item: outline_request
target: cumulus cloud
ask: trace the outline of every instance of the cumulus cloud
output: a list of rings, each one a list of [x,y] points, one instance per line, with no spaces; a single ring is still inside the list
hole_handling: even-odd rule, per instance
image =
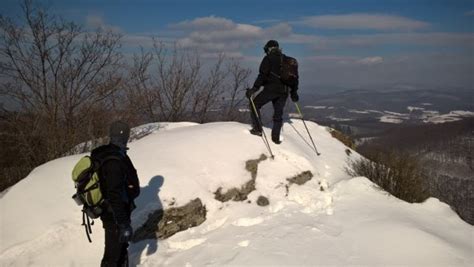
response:
[[[379,56],[374,56],[376,57],[369,57],[363,58],[357,61],[359,63],[365,65],[374,65],[382,63],[384,60],[383,58]]]
[[[236,25],[233,21],[225,18],[212,16],[208,16],[210,17],[205,17],[197,18],[193,20],[186,20],[170,26],[175,29],[192,30],[210,31],[215,30],[227,30],[231,29]]]
[[[177,43],[184,48],[191,48],[196,49],[210,55],[223,52],[229,55],[241,55],[241,50],[263,42],[269,39],[278,39],[288,37],[292,35],[292,27],[286,23],[281,23],[265,28],[249,24],[238,23],[226,18],[212,16],[183,21],[170,26],[171,28],[182,32],[184,36],[177,39]]]
[[[474,16],[474,10],[471,10],[467,12],[464,14],[467,16]]]
[[[119,27],[106,24],[102,16],[98,15],[88,15],[85,20],[86,20],[86,26],[90,28],[96,29],[100,29],[109,30],[113,32],[119,33],[123,31]]]
[[[389,15],[378,15],[361,13],[359,14],[331,15],[314,16],[306,17],[296,23],[316,28],[333,29],[352,29],[361,30],[365,29],[378,30],[416,30],[424,28],[430,25],[425,22],[399,16]]]

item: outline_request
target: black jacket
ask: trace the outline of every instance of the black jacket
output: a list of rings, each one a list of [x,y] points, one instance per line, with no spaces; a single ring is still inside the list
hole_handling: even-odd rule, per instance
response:
[[[139,194],[140,187],[137,173],[130,159],[122,149],[112,144],[108,144],[97,148],[92,151],[91,155],[93,159],[97,160],[101,163],[99,171],[100,179],[100,185],[101,191],[105,200],[105,211],[101,216],[102,221],[112,222],[116,224],[129,224],[131,212],[134,207],[134,200]]]
[[[264,85],[264,90],[268,90],[274,93],[278,93],[285,94],[289,93],[286,85],[283,84],[279,78],[281,70],[280,71],[282,58],[283,55],[280,50],[276,49],[277,50],[273,50],[263,58],[259,68],[259,74],[254,84],[253,88],[259,88]],[[296,92],[298,88],[295,86],[294,88],[290,88],[292,92]]]

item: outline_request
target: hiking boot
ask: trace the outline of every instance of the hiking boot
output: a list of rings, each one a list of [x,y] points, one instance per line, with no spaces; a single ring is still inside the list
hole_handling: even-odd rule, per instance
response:
[[[253,135],[262,136],[262,131],[254,128],[250,129],[249,132]]]
[[[277,145],[282,143],[279,137],[272,137],[272,141],[276,144],[277,144]]]

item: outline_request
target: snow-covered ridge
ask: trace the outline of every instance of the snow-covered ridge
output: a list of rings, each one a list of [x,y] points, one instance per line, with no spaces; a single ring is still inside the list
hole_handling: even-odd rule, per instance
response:
[[[343,171],[348,157],[345,146],[330,136],[326,128],[311,122],[306,122],[322,156],[316,157],[300,119],[284,125],[282,136],[285,141],[279,146],[270,143],[276,159],[259,162],[255,190],[248,197],[249,202],[220,202],[214,199],[214,192],[219,188],[239,187],[250,179],[250,174],[245,168],[245,162],[268,153],[261,139],[248,133],[248,125],[230,122],[202,124],[170,124],[157,130],[150,124],[136,129],[148,135],[131,143],[129,154],[138,171],[143,192],[137,200],[137,207],[132,216],[133,226],[136,230],[146,219],[148,214],[158,208],[183,205],[195,198],[200,198],[207,208],[206,221],[197,227],[179,233],[165,240],[147,240],[132,244],[130,250],[132,264],[141,266],[274,265],[462,265],[473,265],[472,243],[473,227],[465,223],[446,205],[434,199],[421,204],[409,204],[390,196],[363,177],[352,179]],[[71,199],[74,190],[70,175],[73,166],[82,155],[75,155],[54,160],[36,168],[30,175],[9,190],[0,201],[1,223],[0,266],[97,266],[102,256],[103,248],[103,231],[98,221],[93,228],[93,243],[88,243],[82,226],[80,209]],[[308,170],[314,174],[314,178],[301,186],[293,185],[286,191],[287,178]],[[255,201],[261,195],[268,197],[271,205],[265,207],[256,206]],[[360,157],[353,150],[350,158]]]

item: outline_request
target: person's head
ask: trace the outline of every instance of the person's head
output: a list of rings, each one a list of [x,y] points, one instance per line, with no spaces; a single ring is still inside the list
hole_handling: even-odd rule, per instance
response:
[[[127,145],[130,135],[130,128],[127,123],[124,122],[119,120],[112,123],[109,131],[110,143],[120,147],[126,149]]]
[[[277,41],[275,40],[269,40],[265,45],[263,49],[264,49],[265,53],[268,54],[273,50],[275,49],[279,49],[279,45]]]

